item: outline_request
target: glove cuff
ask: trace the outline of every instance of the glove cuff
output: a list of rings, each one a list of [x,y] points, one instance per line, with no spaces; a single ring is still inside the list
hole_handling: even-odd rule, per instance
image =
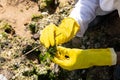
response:
[[[112,60],[112,65],[116,65],[117,61],[117,56],[113,48],[110,48]]]

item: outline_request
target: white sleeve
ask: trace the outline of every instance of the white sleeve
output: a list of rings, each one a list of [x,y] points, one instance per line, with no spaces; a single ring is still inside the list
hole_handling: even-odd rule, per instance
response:
[[[117,55],[114,50],[113,48],[110,48],[111,55],[112,61],[112,65],[116,65],[117,61]]]
[[[120,0],[114,0],[114,6],[116,10],[117,8],[119,15],[120,18]]]
[[[114,1],[116,0],[101,0],[99,1],[101,9],[105,11],[111,11],[115,10],[114,5]]]
[[[79,0],[76,4],[71,13],[69,17],[71,17],[75,19],[78,23],[80,26],[80,30],[77,35],[77,36],[82,37],[83,36],[85,32],[88,27],[88,24],[95,18],[96,14],[95,12],[97,8],[99,5],[99,0]]]
[[[120,17],[120,0],[101,0],[99,1],[101,9],[105,11],[109,11],[118,10],[118,11]]]

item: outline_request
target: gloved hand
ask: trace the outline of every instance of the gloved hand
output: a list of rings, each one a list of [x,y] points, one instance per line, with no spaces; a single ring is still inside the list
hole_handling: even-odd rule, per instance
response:
[[[63,19],[61,23],[58,27],[56,25],[52,24],[51,24],[45,27],[47,28],[43,29],[42,33],[40,37],[40,39],[41,43],[42,43],[46,46],[44,47],[50,48],[48,47],[52,46],[64,43],[68,41],[74,37],[78,31],[80,27],[78,24],[73,18],[68,17],[64,19]]]
[[[113,49],[112,48],[102,49],[85,49],[87,50],[79,49],[73,49],[61,47],[59,47],[61,46],[57,47],[57,52],[56,54],[52,60],[52,61],[60,66],[65,69],[70,70],[81,69],[88,68],[94,66],[102,66],[109,65],[107,66],[114,65],[116,64],[116,54],[115,54]]]

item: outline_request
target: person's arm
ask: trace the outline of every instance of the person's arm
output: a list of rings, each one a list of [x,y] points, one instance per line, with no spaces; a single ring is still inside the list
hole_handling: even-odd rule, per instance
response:
[[[96,49],[81,49],[71,48],[67,48],[59,46],[57,48],[57,52],[54,57],[53,60],[53,62],[57,64],[63,68],[64,69],[70,70],[81,69],[89,68],[93,66],[109,66],[116,65],[117,61],[117,57],[116,53],[113,48]],[[118,56],[119,58],[120,56],[120,55]],[[119,63],[119,60],[118,61]]]
[[[99,0],[80,0],[75,4],[75,8],[73,8],[73,9],[69,16],[73,18],[77,21],[80,26],[80,31],[77,35],[77,36],[82,37],[84,34],[87,28],[89,23],[96,17],[96,9],[98,8],[99,4]]]

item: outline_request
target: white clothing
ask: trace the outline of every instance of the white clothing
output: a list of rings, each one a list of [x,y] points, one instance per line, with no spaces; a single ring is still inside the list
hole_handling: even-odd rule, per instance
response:
[[[0,80],[9,80],[2,74],[0,74]]]
[[[120,0],[78,0],[70,15],[68,16],[74,18],[78,23],[80,26],[80,30],[77,35],[78,37],[82,37],[83,36],[85,32],[88,27],[88,25],[96,16],[97,15],[103,15],[107,14],[112,11],[114,10],[118,10],[120,16]]]

